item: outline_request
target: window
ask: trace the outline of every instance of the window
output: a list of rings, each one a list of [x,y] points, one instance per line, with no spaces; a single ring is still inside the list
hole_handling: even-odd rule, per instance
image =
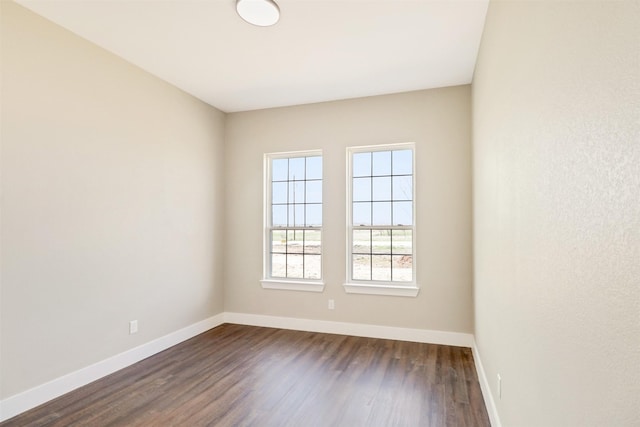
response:
[[[348,184],[348,278],[344,288],[351,293],[371,293],[378,294],[416,296],[418,292],[415,277],[415,249],[414,240],[415,232],[414,209],[414,144],[396,144],[383,146],[348,148],[348,167],[349,171]]]
[[[324,286],[322,282],[322,157],[321,152],[315,152],[269,154],[265,156],[265,243],[264,278],[261,282],[264,288],[322,291]]]

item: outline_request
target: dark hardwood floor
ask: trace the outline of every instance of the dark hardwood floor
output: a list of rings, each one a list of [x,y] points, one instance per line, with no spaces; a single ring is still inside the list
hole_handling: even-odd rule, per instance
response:
[[[122,370],[4,422],[0,426],[271,426],[319,427],[338,426],[352,427],[361,426],[490,426],[470,349],[457,347],[225,324]]]

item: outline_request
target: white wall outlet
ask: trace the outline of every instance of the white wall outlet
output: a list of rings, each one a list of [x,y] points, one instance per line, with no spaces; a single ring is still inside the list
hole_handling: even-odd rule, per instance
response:
[[[129,332],[130,334],[134,334],[138,332],[138,322],[137,320],[133,320],[129,322]]]
[[[329,299],[328,302],[328,309],[330,310],[334,310],[335,308],[335,301],[333,299]]]
[[[497,390],[498,398],[501,399],[502,393],[502,388],[501,381],[502,379],[500,374],[497,374]]]

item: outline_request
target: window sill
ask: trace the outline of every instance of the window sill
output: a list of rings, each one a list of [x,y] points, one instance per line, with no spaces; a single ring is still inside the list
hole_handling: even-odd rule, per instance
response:
[[[268,279],[264,279],[260,281],[262,288],[267,289],[290,290],[298,291],[319,292],[323,292],[325,286],[324,282],[293,281],[283,280]]]
[[[344,286],[346,293],[358,294],[381,295],[411,297],[415,297],[419,294],[419,289],[416,285],[404,286],[377,284],[346,283],[345,283]]]

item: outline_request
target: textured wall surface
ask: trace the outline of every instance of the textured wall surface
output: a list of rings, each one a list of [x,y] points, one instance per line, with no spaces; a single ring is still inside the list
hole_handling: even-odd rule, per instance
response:
[[[640,2],[495,2],[490,5],[473,87],[475,313],[476,339],[503,425],[508,426],[640,426],[640,24]],[[497,396],[496,375],[502,374],[502,399]]]
[[[472,327],[471,272],[471,215],[470,86],[449,88],[294,107],[228,114],[226,131],[226,173],[227,183],[226,206],[227,258],[225,264],[225,311],[461,332],[470,332]],[[421,290],[417,298],[346,294],[342,285],[346,279],[346,147],[412,141],[416,143],[417,280]],[[322,148],[324,157],[323,214],[325,291],[321,293],[261,289],[260,283],[263,259],[263,153]],[[328,298],[335,299],[336,309],[329,312],[327,305]]]
[[[1,398],[5,398],[222,312],[223,308],[221,230],[224,114],[39,17],[11,2],[2,1],[1,200],[2,223]],[[128,335],[128,320],[139,320],[139,334]]]

